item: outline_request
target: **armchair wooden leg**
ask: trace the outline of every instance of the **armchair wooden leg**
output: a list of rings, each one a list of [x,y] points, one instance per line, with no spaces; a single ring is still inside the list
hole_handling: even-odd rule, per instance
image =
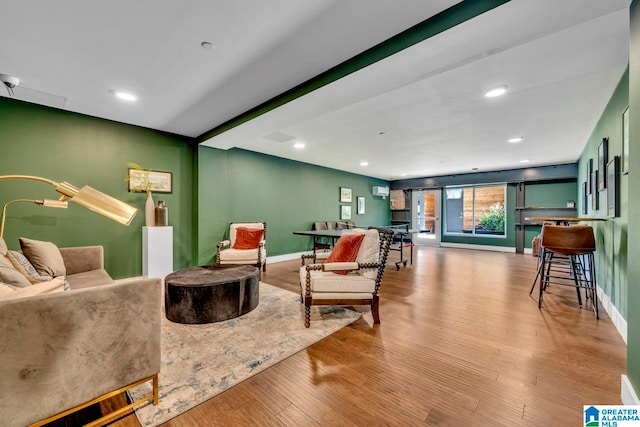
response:
[[[262,271],[265,272],[266,272],[266,263],[267,262],[263,263],[262,267]]]
[[[310,327],[310,306],[305,306],[305,327],[308,328]]]
[[[379,297],[378,295],[374,295],[371,304],[371,309],[374,322],[374,324],[378,324],[380,323],[379,310]]]

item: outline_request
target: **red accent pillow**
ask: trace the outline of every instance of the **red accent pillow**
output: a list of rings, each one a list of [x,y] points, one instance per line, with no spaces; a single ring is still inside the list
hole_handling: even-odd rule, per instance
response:
[[[326,260],[327,263],[336,262],[354,262],[357,257],[359,249],[366,234],[348,234],[340,237],[336,243],[332,251]],[[348,271],[341,270],[337,270],[333,273],[346,275]]]
[[[233,245],[233,249],[256,249],[263,237],[264,233],[264,229],[259,229],[243,227],[236,228],[236,233],[235,240]]]

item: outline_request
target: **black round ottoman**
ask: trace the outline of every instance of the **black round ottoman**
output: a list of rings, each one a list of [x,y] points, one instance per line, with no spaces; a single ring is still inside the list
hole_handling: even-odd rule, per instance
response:
[[[167,319],[177,323],[194,324],[211,323],[231,319],[247,313],[256,308],[259,302],[259,281],[260,273],[258,267],[243,265],[209,265],[189,268],[170,273],[165,279],[165,309]]]

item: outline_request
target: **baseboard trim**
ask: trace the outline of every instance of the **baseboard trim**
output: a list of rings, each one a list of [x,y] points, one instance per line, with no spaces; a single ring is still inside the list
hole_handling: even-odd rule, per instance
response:
[[[627,376],[623,374],[621,377],[621,393],[622,403],[625,405],[640,405],[640,398],[639,398]]]
[[[606,311],[626,345],[627,343],[627,322],[620,313],[612,302],[610,298],[604,291],[601,287],[597,286],[597,292],[598,298],[600,302],[601,307]]]
[[[310,253],[310,251],[306,251],[304,252],[285,254],[274,256],[268,256],[267,259],[267,264],[298,259],[299,260],[300,259],[302,254]]]
[[[440,246],[444,247],[466,249],[483,250],[500,252],[515,253],[517,250],[513,247],[507,247],[487,245],[465,244],[459,243],[441,242]]]

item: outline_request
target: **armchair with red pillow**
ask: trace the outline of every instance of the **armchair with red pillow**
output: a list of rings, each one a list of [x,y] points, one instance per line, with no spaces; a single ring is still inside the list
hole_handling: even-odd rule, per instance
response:
[[[261,270],[266,272],[266,222],[244,223],[231,223],[229,229],[229,239],[218,243],[216,257],[216,264],[220,265],[225,264],[251,264],[263,269]]]
[[[374,324],[380,323],[379,310],[379,291],[393,234],[393,230],[384,228],[379,229],[373,228],[368,230],[356,229],[347,231],[339,238],[331,252],[321,265],[316,263],[316,255],[303,255],[300,276],[301,295],[305,310],[305,326],[309,328],[311,317],[311,306],[318,305],[370,305]],[[305,259],[313,259],[315,264],[305,265]]]

